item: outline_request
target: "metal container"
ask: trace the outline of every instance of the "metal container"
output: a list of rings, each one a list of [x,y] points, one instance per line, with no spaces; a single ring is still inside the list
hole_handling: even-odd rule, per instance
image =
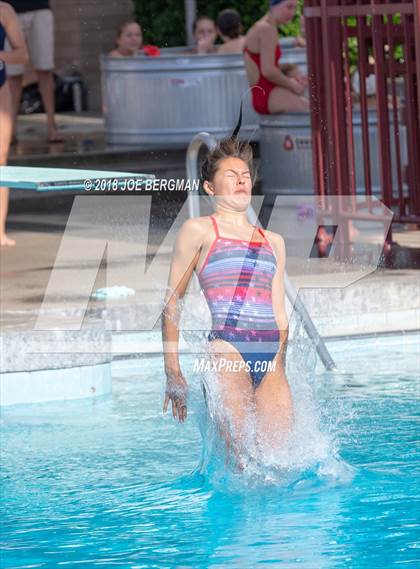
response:
[[[163,48],[159,57],[140,56],[128,58],[101,57],[102,91],[107,143],[114,145],[133,145],[144,147],[186,146],[194,135],[201,131],[205,131],[219,138],[231,132],[238,119],[240,103],[244,99],[243,119],[241,137],[248,140],[258,140],[258,114],[253,109],[242,54],[204,55],[187,54],[186,48]],[[298,63],[306,67],[306,51],[301,49],[285,48],[281,61]]]
[[[269,196],[303,194],[314,195],[310,113],[286,113],[273,115],[260,115],[260,148],[261,164],[260,169],[263,193]],[[381,193],[378,153],[378,136],[376,110],[371,110],[368,114],[371,176],[372,184],[372,193],[378,197]],[[365,195],[364,167],[361,121],[360,112],[353,112],[355,162],[356,166],[356,193]],[[406,130],[404,126],[399,124],[402,164],[407,163]],[[394,174],[394,184],[397,185],[395,147],[392,147],[392,167]],[[390,117],[391,133],[393,124]]]

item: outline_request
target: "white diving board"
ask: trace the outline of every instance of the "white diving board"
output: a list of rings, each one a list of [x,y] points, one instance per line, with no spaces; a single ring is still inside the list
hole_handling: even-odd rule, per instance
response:
[[[0,166],[0,187],[18,188],[22,189],[38,191],[50,191],[69,190],[94,192],[96,187],[103,187],[107,184],[112,185],[111,189],[127,187],[127,183],[140,185],[142,181],[152,180],[156,177],[153,175],[113,171],[55,168],[8,166]],[[86,185],[86,180],[90,180],[91,185],[90,189]]]

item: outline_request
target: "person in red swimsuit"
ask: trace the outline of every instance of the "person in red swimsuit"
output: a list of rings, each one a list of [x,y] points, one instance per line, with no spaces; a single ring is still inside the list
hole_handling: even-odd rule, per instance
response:
[[[254,109],[261,114],[269,114],[274,113],[308,111],[309,107],[308,99],[302,96],[307,84],[307,78],[295,70],[287,72],[282,71],[278,64],[282,52],[278,43],[278,26],[286,23],[292,19],[296,12],[297,0],[271,0],[269,11],[249,29],[245,40],[244,55],[247,77],[252,89],[252,100]]]

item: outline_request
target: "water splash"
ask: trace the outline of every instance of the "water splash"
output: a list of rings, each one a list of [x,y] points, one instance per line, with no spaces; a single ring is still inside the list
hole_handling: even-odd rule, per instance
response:
[[[222,413],[223,408],[215,372],[202,373],[197,383],[201,386],[190,393],[190,404],[194,408],[203,441],[201,459],[192,476],[203,476],[214,488],[224,491],[239,491],[245,487],[249,489],[271,485],[292,488],[321,482],[339,484],[350,482],[354,476],[354,469],[340,457],[338,441],[343,422],[339,402],[336,398],[322,401],[315,370],[318,361],[315,348],[299,323],[295,326],[293,337],[289,342],[286,375],[291,388],[294,406],[294,422],[291,431],[285,435],[281,444],[274,444],[269,448],[258,445],[258,435],[251,408],[247,409],[250,418],[242,432],[240,453],[233,452],[226,442],[226,434],[234,441],[236,436],[228,417]],[[203,399],[203,390],[207,395]]]

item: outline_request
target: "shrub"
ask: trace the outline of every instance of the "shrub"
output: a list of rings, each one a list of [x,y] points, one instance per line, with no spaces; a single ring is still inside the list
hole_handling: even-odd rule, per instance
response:
[[[145,43],[152,43],[164,47],[186,45],[184,4],[183,0],[151,0],[147,3],[143,0],[135,0],[135,18],[142,25]],[[197,15],[205,14],[216,20],[218,12],[226,8],[234,8],[240,13],[242,21],[246,30],[268,10],[268,0],[213,0],[209,2],[202,0],[197,0]],[[300,15],[302,10],[303,0],[299,0],[299,6],[295,19],[280,30],[280,36],[297,36],[300,29]]]

